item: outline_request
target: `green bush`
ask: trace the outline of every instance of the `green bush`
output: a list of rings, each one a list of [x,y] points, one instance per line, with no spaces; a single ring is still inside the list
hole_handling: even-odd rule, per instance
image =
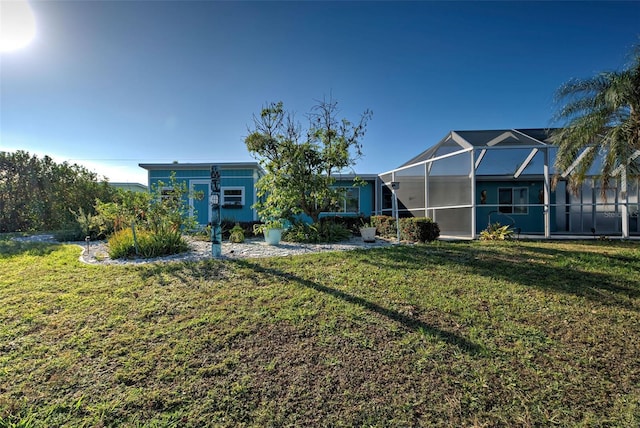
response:
[[[140,257],[145,258],[151,258],[180,253],[189,250],[189,246],[178,231],[164,230],[156,232],[145,230],[136,230],[137,252],[132,229],[123,229],[113,234],[108,241],[108,252],[111,259]]]
[[[401,218],[400,220],[401,238],[408,241],[416,242],[431,242],[438,238],[440,234],[440,230],[438,224],[434,222],[429,218],[423,217],[412,217],[408,218]]]
[[[408,217],[399,219],[401,236],[401,239],[414,242],[430,242],[438,238],[440,234],[440,230],[438,224],[434,222],[429,218],[423,217]],[[392,216],[378,215],[371,217],[371,224],[375,226],[380,235],[386,237],[397,237],[396,219]]]
[[[370,221],[370,217],[358,216],[351,216],[332,215],[323,217],[319,220],[322,224],[327,222],[339,224],[343,226],[350,231],[354,235],[359,235],[359,228],[364,224]]]
[[[382,215],[371,216],[371,224],[376,227],[378,234],[385,237],[395,237],[397,233],[396,225],[396,221],[394,217],[390,216]]]
[[[320,221],[320,222],[309,224],[302,222],[295,222],[283,235],[283,240],[292,242],[311,243],[322,243],[339,242],[348,239],[352,236],[352,232],[341,223],[330,221]]]

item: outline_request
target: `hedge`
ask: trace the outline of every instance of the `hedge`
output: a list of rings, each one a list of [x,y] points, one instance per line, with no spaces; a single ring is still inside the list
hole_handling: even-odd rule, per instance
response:
[[[422,217],[399,218],[401,239],[413,242],[431,242],[438,238],[440,234],[440,230],[438,224],[429,218]],[[376,228],[378,233],[382,236],[393,237],[397,236],[396,219],[390,216],[371,216],[371,222]]]

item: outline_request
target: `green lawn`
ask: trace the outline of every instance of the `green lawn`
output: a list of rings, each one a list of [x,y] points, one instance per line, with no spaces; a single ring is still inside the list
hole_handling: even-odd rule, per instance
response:
[[[0,240],[0,426],[108,426],[520,426],[639,426],[640,418],[640,243],[599,242],[441,243],[284,258],[122,266],[88,266],[80,263],[78,246],[16,243]]]

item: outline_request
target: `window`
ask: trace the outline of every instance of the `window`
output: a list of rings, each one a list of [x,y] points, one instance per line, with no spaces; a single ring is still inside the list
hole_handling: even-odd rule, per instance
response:
[[[173,187],[166,186],[160,188],[160,199],[163,201],[170,201],[174,202],[177,201],[177,195]]]
[[[349,213],[359,213],[359,197],[360,195],[359,188],[341,188],[344,192],[344,199],[338,202],[335,208],[334,212]]]
[[[244,187],[221,187],[222,199],[222,203],[223,207],[240,207],[244,206]]]
[[[524,187],[518,188],[499,188],[498,190],[499,212],[510,214],[528,214],[528,188]]]

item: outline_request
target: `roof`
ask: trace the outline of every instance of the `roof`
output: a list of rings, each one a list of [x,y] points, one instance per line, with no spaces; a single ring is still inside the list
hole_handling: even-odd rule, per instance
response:
[[[145,185],[140,183],[132,182],[108,182],[109,185],[113,187],[128,190],[147,191],[148,187]]]
[[[263,172],[263,169],[258,162],[225,162],[185,163],[181,163],[176,162],[172,163],[141,163],[137,165],[142,168],[148,170],[202,170],[204,169],[209,170],[213,165],[218,166],[219,169],[256,169]]]
[[[463,151],[478,148],[483,148],[499,146],[502,147],[534,147],[538,146],[542,147],[552,145],[550,141],[551,132],[555,129],[532,128],[528,129],[509,129],[487,130],[468,130],[452,131],[439,142],[403,164],[399,168],[415,164],[432,158],[441,156],[459,151]]]

